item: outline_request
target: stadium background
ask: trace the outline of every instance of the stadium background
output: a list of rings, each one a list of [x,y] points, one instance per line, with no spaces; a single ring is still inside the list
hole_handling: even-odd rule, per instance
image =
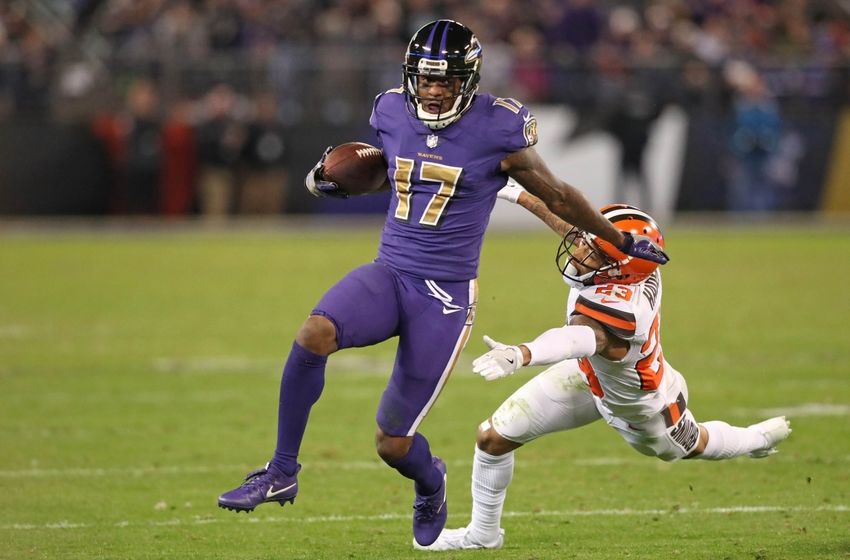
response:
[[[533,443],[518,454],[516,475],[506,503],[504,558],[655,558],[724,559],[847,558],[850,553],[850,383],[847,370],[848,330],[850,147],[847,119],[850,20],[841,1],[659,0],[650,2],[510,1],[9,0],[0,8],[0,558],[252,558],[423,558],[410,547],[410,487],[375,457],[373,414],[393,361],[393,341],[333,356],[323,397],[313,410],[303,452],[302,488],[294,508],[262,507],[247,517],[216,509],[215,498],[266,458],[274,438],[280,368],[294,331],[326,288],[348,270],[373,258],[386,197],[320,202],[305,193],[301,178],[327,144],[370,137],[367,120],[374,94],[398,84],[403,47],[414,28],[436,17],[454,17],[470,25],[484,41],[484,88],[532,104],[542,133],[539,149],[553,168],[599,204],[621,197],[648,207],[662,220],[673,261],[664,269],[664,355],[688,378],[692,408],[699,419],[722,418],[739,425],[788,413],[796,430],[777,455],[764,461],[662,463],[636,454],[600,423]],[[565,287],[551,266],[557,239],[518,208],[499,202],[482,252],[479,305],[474,334],[423,430],[450,468],[450,526],[469,519],[469,469],[475,426],[533,371],[488,385],[470,374],[472,359],[484,351],[481,334],[518,341],[562,321]],[[652,197],[645,199],[632,176],[642,165]],[[629,189],[617,191],[625,152]]]
[[[850,134],[845,113],[849,90],[850,22],[844,3],[824,0],[599,2],[538,0],[530,2],[386,1],[140,0],[12,0],[0,6],[0,214],[126,214],[206,215],[347,212],[380,212],[387,200],[372,197],[343,204],[311,200],[300,186],[303,173],[327,144],[373,137],[367,122],[373,95],[400,83],[400,62],[407,39],[421,24],[437,17],[453,17],[473,27],[485,46],[483,89],[533,105],[545,137],[539,148],[560,174],[584,189],[596,204],[621,197],[667,215],[676,211],[848,211]],[[640,185],[647,185],[653,197],[641,196]]]

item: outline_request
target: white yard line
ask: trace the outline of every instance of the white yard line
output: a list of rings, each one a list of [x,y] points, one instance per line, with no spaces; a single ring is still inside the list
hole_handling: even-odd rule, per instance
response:
[[[792,420],[799,417],[824,416],[846,416],[850,415],[850,404],[814,403],[803,403],[781,407],[758,409],[735,409],[735,412],[745,416],[770,417],[784,415]]]
[[[237,473],[246,473],[262,465],[195,465],[193,466],[132,467],[120,468],[81,468],[47,469],[37,468],[10,470],[0,470],[0,478],[28,478],[75,477],[94,478],[118,476],[138,477],[156,475],[186,475],[224,472]],[[383,463],[376,460],[375,462],[365,461],[356,461],[316,463],[304,462],[303,467],[322,468],[332,468],[342,470],[376,470],[388,468]],[[456,464],[460,466],[471,466],[471,460]]]
[[[278,374],[283,366],[286,356],[282,355],[277,357],[255,358],[243,356],[216,356],[174,357],[159,357],[152,360],[151,365],[156,372],[172,373],[196,374],[239,373],[252,372],[265,374],[270,373]],[[393,356],[371,356],[354,353],[353,354],[334,356],[329,366],[334,372],[345,373],[350,373],[354,372],[364,376],[388,377],[393,367]]]
[[[166,476],[170,475],[179,476],[186,475],[229,472],[239,474],[256,468],[260,465],[193,465],[189,466],[130,467],[90,468],[32,468],[0,470],[0,479],[50,478],[63,477],[102,478],[123,476],[124,477],[136,477],[158,475]],[[520,468],[534,466],[559,464],[581,466],[616,466],[621,465],[658,467],[664,463],[640,458],[630,459],[615,457],[598,457],[568,461],[557,459],[542,459],[528,460],[516,466]],[[303,462],[304,469],[332,469],[348,471],[356,471],[383,470],[388,468],[382,461]],[[455,460],[446,462],[451,468],[470,468],[472,460]]]
[[[112,477],[175,476],[215,473],[232,473],[239,476],[262,465],[230,464],[232,465],[204,465],[141,467],[42,468],[38,467],[0,470],[0,479],[52,478],[61,477],[104,478]],[[567,459],[528,459],[518,462],[515,468],[522,469],[529,467],[553,465],[572,465],[581,467],[614,466],[644,467],[659,469],[668,469],[670,464],[640,456],[630,457],[602,457]],[[360,471],[383,470],[389,468],[377,459],[373,461],[307,461],[302,464],[305,469],[330,469],[346,471]],[[451,468],[470,468],[472,463],[470,459],[459,459],[446,462]],[[771,459],[785,462],[798,462],[790,455]],[[738,461],[742,465],[758,465],[763,463],[745,459]],[[832,459],[842,462],[850,462],[850,456],[839,456]]]
[[[191,526],[214,524],[219,522],[232,523],[285,523],[306,524],[352,522],[363,521],[367,522],[410,519],[410,513],[390,513],[377,515],[286,517],[273,516],[261,517],[233,517],[232,513],[224,517],[202,517],[198,516],[188,519],[175,518],[161,521],[121,521],[113,523],[85,523],[66,520],[41,524],[27,524],[19,523],[0,525],[0,530],[20,531],[29,530],[61,529],[68,530],[86,528],[114,527],[119,528],[136,527]],[[617,509],[537,511],[506,511],[503,516],[512,518],[547,517],[588,517],[651,516],[689,514],[704,515],[786,513],[850,513],[850,505],[831,505],[814,507],[794,506],[743,505],[738,506],[707,508],[649,509]],[[468,517],[468,512],[460,514]]]
[[[0,339],[21,339],[30,335],[32,328],[26,325],[12,324],[2,324],[0,327]]]

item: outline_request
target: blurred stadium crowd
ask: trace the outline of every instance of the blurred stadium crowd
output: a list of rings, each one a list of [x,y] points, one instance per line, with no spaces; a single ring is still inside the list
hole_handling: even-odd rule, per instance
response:
[[[408,38],[424,23],[443,16],[463,22],[477,32],[484,46],[483,88],[527,102],[569,105],[582,116],[574,134],[602,128],[614,135],[623,147],[622,166],[639,172],[649,129],[665,106],[676,103],[691,115],[722,115],[738,120],[728,148],[745,156],[780,150],[783,117],[845,106],[850,90],[850,3],[838,0],[653,0],[649,1],[533,0],[519,2],[504,0],[10,0],[0,3],[0,120],[45,120],[89,123],[106,148],[122,194],[111,201],[112,211],[223,214],[235,212],[278,212],[285,208],[287,171],[292,162],[290,147],[302,126],[364,127],[374,94],[399,83],[401,61]],[[739,209],[769,209],[778,203],[756,198],[730,203]],[[738,178],[757,172],[742,164]]]

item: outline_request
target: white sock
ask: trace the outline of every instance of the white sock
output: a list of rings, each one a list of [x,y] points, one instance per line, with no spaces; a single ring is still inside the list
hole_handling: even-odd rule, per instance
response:
[[[732,426],[725,422],[719,421],[709,421],[701,424],[708,432],[708,441],[702,454],[698,458],[710,460],[717,460],[728,459],[746,454],[752,451],[764,448],[768,443],[763,435],[757,429]]]
[[[469,527],[469,537],[481,544],[490,544],[496,542],[499,537],[500,521],[506,496],[507,488],[513,477],[514,451],[498,456],[494,456],[480,450],[476,445],[472,473],[472,517]]]

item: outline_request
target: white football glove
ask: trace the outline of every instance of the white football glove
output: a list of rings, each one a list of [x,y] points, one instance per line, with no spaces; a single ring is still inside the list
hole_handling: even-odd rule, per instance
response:
[[[491,350],[477,358],[473,362],[473,372],[479,374],[487,381],[491,381],[505,377],[512,374],[518,369],[523,366],[523,356],[519,347],[506,345],[498,342],[485,335],[483,339],[485,343]]]
[[[509,180],[505,186],[497,192],[497,198],[513,203],[517,203],[519,196],[524,190],[519,184],[512,180]]]

